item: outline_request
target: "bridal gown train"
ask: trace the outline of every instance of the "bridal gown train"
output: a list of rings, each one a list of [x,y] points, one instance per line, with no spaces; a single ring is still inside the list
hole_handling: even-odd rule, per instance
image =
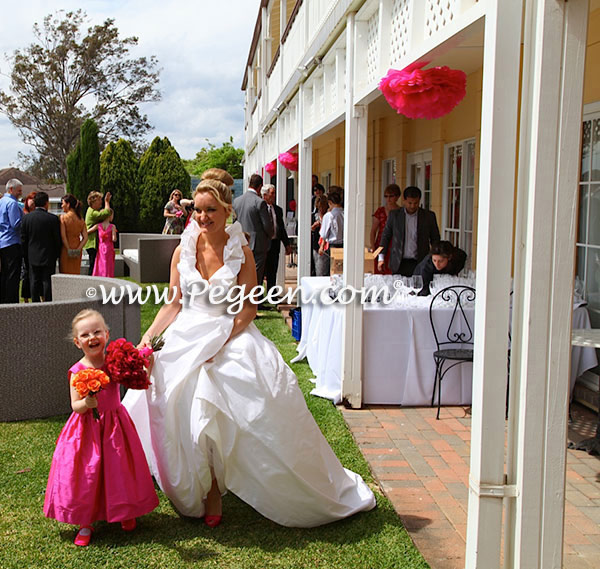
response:
[[[165,333],[165,346],[156,355],[148,391],[129,391],[123,401],[136,426],[152,472],[161,488],[183,515],[198,517],[204,516],[204,499],[211,486],[211,466],[222,492],[231,491],[266,517],[284,526],[314,527],[375,507],[374,495],[361,477],[343,467],[326,441],[308,409],[294,374],[284,361],[273,343],[263,336],[253,323],[226,344],[233,325],[233,316],[226,312],[227,304],[210,302],[209,291],[220,286],[226,291],[237,284],[237,276],[244,258],[242,247],[246,242],[238,222],[227,228],[229,238],[223,252],[224,264],[207,282],[196,269],[196,245],[201,228],[193,220],[182,235],[179,269],[183,308]],[[191,294],[203,290],[204,294]]]

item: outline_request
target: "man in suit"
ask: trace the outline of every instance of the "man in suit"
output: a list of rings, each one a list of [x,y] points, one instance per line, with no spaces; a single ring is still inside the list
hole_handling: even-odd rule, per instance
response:
[[[269,249],[267,253],[265,271],[267,283],[267,294],[276,284],[276,280],[279,261],[281,243],[284,244],[286,255],[291,253],[291,248],[284,222],[282,208],[276,205],[276,192],[275,187],[271,184],[267,184],[262,187],[261,192],[263,198],[267,205],[269,213],[273,221],[274,227],[274,236],[271,241]]]
[[[21,238],[24,259],[29,271],[32,302],[40,302],[42,296],[45,301],[52,301],[51,276],[55,272],[56,262],[60,254],[61,245],[60,222],[58,216],[48,212],[49,200],[47,192],[40,191],[36,193],[34,200],[35,210],[25,216],[21,225]]]
[[[22,252],[20,236],[20,228],[22,223],[23,211],[17,202],[22,193],[22,182],[16,178],[8,181],[6,185],[6,193],[0,200],[0,303],[19,303],[19,288],[22,259]]]
[[[267,254],[270,245],[270,241],[274,234],[273,221],[268,211],[267,204],[260,196],[263,181],[261,175],[253,174],[250,179],[248,190],[233,201],[233,207],[237,220],[241,223],[243,230],[250,236],[249,246],[253,253],[256,266],[258,286],[262,285],[264,274]]]
[[[378,258],[378,270],[383,271],[384,259],[389,247],[391,247],[389,266],[393,273],[411,277],[417,265],[429,252],[431,244],[440,240],[440,234],[435,213],[420,207],[421,190],[414,186],[409,186],[404,191],[402,208],[390,211],[382,236],[380,244],[383,248]]]

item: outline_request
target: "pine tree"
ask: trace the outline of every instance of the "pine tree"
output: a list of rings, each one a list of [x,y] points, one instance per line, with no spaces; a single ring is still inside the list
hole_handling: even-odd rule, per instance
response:
[[[163,210],[173,189],[177,188],[181,190],[184,198],[190,198],[190,176],[186,171],[178,153],[166,137],[162,139],[156,137],[141,158],[138,173],[138,191],[140,195],[140,207],[139,214],[142,230],[154,233],[160,233],[164,225]]]
[[[115,213],[115,224],[120,232],[136,232],[140,230],[140,226],[138,213],[139,209],[139,195],[137,191],[136,178],[139,164],[129,141],[121,139],[117,143],[111,142],[105,149],[100,158],[100,171],[101,189],[103,193],[111,192],[112,196],[111,205]]]
[[[73,195],[85,205],[86,202],[80,189],[82,187],[81,178],[81,171],[80,148],[79,144],[77,144],[67,157],[66,161],[67,171],[67,177],[66,188],[67,192]]]
[[[100,190],[100,157],[98,135],[98,127],[92,119],[87,119],[80,128],[80,138],[75,148],[67,158],[67,191],[72,194],[84,204],[86,204],[87,196],[91,191]]]

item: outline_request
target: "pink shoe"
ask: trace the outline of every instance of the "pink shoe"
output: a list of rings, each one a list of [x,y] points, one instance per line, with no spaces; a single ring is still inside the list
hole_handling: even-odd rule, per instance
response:
[[[121,522],[121,526],[124,531],[133,531],[136,527],[136,518],[132,518]]]
[[[93,528],[90,526],[81,526],[74,540],[74,544],[78,546],[88,546],[90,542],[93,531]]]
[[[222,519],[222,515],[205,515],[205,521],[206,525],[212,528],[216,527],[221,523]]]

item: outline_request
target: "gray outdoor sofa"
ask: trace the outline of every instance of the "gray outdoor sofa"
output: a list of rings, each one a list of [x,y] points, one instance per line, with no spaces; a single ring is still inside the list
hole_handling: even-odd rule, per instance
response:
[[[102,313],[110,329],[111,338],[125,337],[136,344],[140,337],[140,307],[138,303],[131,304],[127,301],[116,304],[103,304],[100,284],[104,285],[106,290],[111,287],[129,286],[134,293],[138,285],[127,281],[97,277],[58,274],[52,277],[53,301],[45,303],[11,304],[0,305],[0,337],[2,341],[0,356],[0,421],[13,421],[47,417],[71,412],[67,373],[69,368],[82,357],[81,351],[77,349],[69,338],[71,320],[81,309],[92,308]],[[96,290],[96,294],[85,292],[91,289]]]
[[[171,257],[180,240],[181,235],[167,235],[147,233],[120,233],[120,250],[125,264],[129,267],[130,275],[134,280],[141,283],[158,282],[168,282],[169,278]]]

